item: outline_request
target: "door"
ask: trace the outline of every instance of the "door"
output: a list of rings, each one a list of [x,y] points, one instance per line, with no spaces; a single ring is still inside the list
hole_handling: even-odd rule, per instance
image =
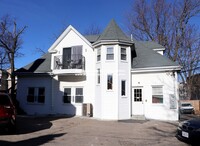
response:
[[[144,115],[144,108],[143,93],[143,88],[141,87],[133,87],[132,90],[132,115]]]
[[[65,87],[64,90],[63,103],[70,103],[72,104],[83,103],[83,88],[81,87]]]

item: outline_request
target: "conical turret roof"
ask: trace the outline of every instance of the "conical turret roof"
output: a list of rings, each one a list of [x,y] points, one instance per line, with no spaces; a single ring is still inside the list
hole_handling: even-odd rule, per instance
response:
[[[108,40],[120,41],[131,42],[131,39],[127,37],[117,24],[114,19],[112,19],[106,28],[103,32],[99,37],[96,42],[103,41],[110,41]]]

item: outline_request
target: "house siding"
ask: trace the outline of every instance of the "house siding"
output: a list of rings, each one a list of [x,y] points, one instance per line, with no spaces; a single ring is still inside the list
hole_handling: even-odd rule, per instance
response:
[[[52,98],[51,92],[52,88],[51,87],[52,80],[50,76],[34,76],[30,77],[22,76],[18,76],[18,83],[17,96],[17,100],[20,101],[20,106],[26,113],[30,115],[41,114],[50,114],[51,112],[51,96]],[[29,103],[27,102],[28,88],[30,87],[45,87],[45,102],[44,104],[38,103]]]
[[[144,111],[144,115],[146,118],[153,119],[166,120],[170,120],[175,121],[173,120],[178,120],[178,103],[177,84],[177,76],[173,77],[172,72],[157,72],[152,73],[150,72],[148,73],[132,73],[132,87],[143,87],[144,92],[143,97]],[[152,101],[152,86],[156,86],[154,85],[162,85],[163,87],[163,100],[164,98],[163,104],[153,104]],[[170,94],[174,94],[176,97],[176,108],[174,109],[170,109]]]

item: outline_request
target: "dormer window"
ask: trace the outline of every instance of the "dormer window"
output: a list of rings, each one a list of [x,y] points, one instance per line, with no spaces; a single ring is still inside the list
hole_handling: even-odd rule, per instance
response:
[[[106,60],[114,60],[114,54],[113,47],[108,47],[107,50]]]
[[[126,60],[127,59],[126,48],[121,48],[121,60]]]

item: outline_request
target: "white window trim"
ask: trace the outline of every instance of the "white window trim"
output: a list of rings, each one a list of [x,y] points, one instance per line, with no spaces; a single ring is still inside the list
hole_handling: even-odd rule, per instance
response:
[[[151,98],[151,104],[157,106],[155,105],[161,106],[159,105],[164,105],[164,91],[163,93],[164,88],[163,90],[164,85],[152,85],[151,87],[152,91],[151,89],[152,93]],[[162,87],[162,91],[163,103],[153,103],[153,98],[152,100],[153,94],[153,87]]]
[[[112,92],[114,88],[113,79],[113,74],[107,74],[106,79],[106,88],[107,92]],[[112,89],[108,89],[108,76],[111,75],[112,77]]]
[[[127,56],[128,58],[127,54],[127,47],[125,47],[121,46],[120,51],[120,60],[123,62],[127,62]],[[121,57],[122,53],[121,49],[125,49],[126,51],[126,53],[123,55],[126,55],[126,60],[122,60],[122,58]]]
[[[101,62],[101,57],[102,59],[101,54],[101,48],[97,48],[97,52],[96,59],[97,63],[100,62]],[[100,60],[98,60],[98,56],[100,55]]]
[[[121,94],[120,92],[121,97],[125,98],[126,96],[127,98],[127,80],[124,80],[125,79],[121,80],[121,91],[120,89]],[[125,95],[122,95],[122,83],[124,81],[125,81]]]
[[[106,54],[105,58],[106,56],[105,60],[108,62],[113,62],[115,59],[115,54],[114,49],[115,51],[114,46],[107,46],[106,49]],[[108,54],[109,56],[108,52],[108,48],[112,48],[113,50],[113,59],[112,60],[108,60],[107,57]],[[110,53],[110,55],[111,55],[111,54]]]

